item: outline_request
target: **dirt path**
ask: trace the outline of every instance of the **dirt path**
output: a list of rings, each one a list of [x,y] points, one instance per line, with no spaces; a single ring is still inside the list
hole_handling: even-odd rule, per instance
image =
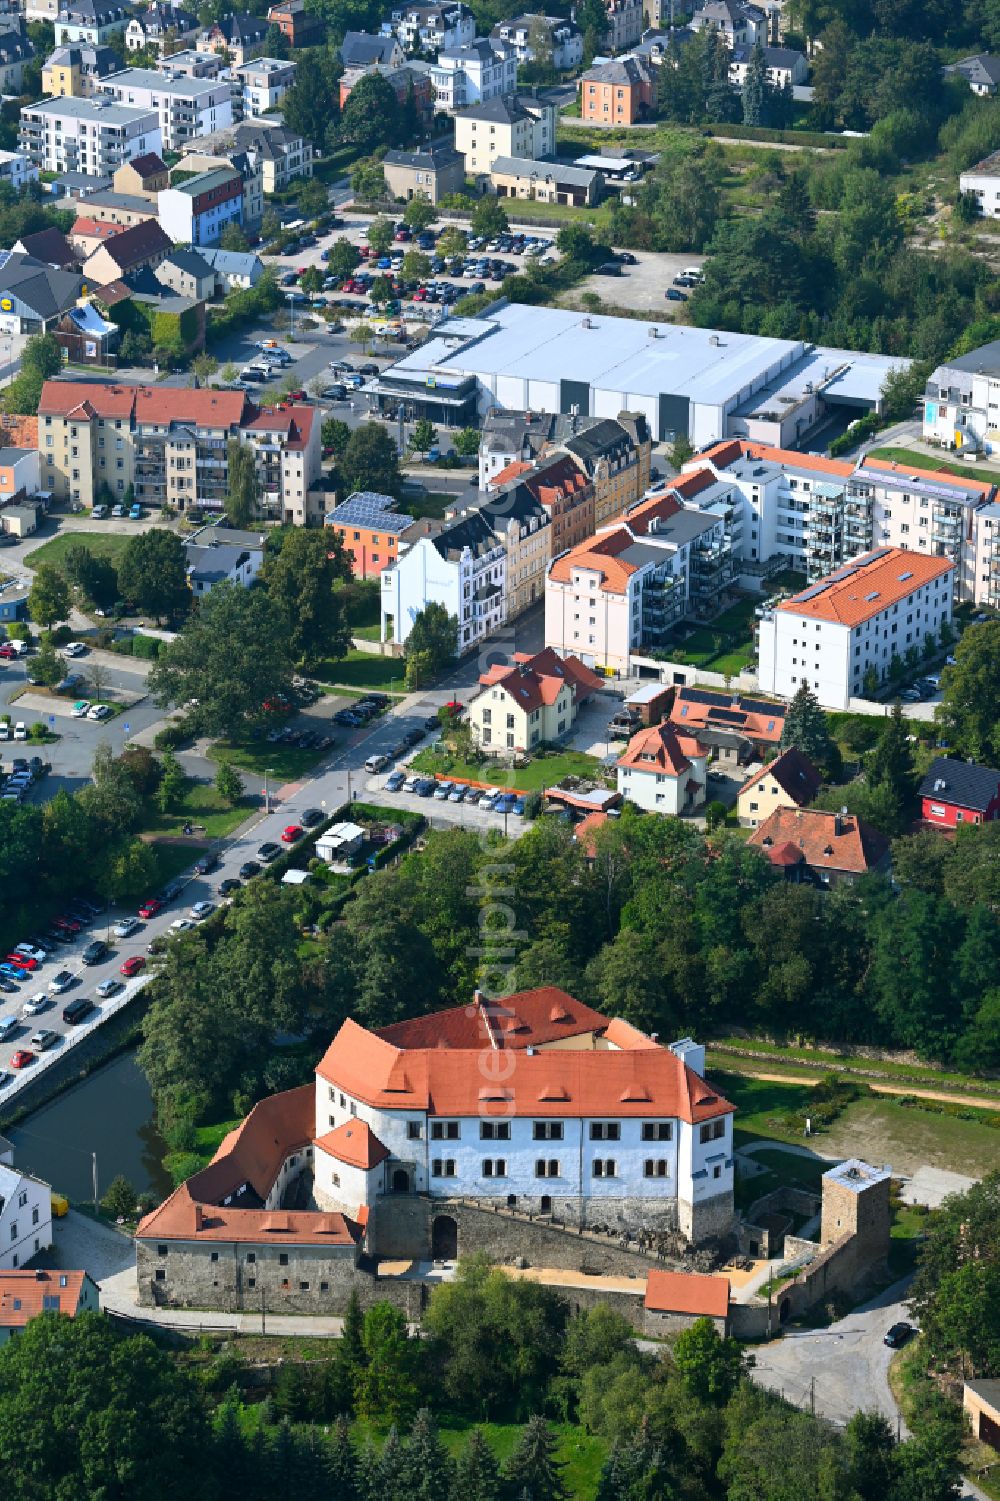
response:
[[[886,1084],[866,1079],[857,1081],[867,1084],[874,1095],[909,1096],[944,1102],[951,1102],[974,1108],[1000,1111],[1000,1100],[994,1097],[985,1097],[956,1092],[937,1091],[918,1086]],[[730,1071],[768,1082],[790,1083],[812,1086],[818,1085],[821,1081],[819,1077],[796,1074],[770,1072],[737,1066],[735,1061]]]

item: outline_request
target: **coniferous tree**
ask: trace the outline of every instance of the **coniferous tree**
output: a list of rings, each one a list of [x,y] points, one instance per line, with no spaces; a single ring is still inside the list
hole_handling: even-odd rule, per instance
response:
[[[455,1469],[454,1464],[438,1434],[436,1425],[428,1409],[424,1408],[417,1413],[405,1448],[403,1472],[409,1501],[443,1501],[451,1492]]]
[[[452,1501],[501,1501],[502,1487],[500,1468],[492,1448],[479,1428],[474,1428],[470,1434],[464,1449],[457,1460],[452,1491]]]
[[[914,772],[913,756],[909,745],[907,723],[903,716],[901,704],[898,700],[893,706],[891,714],[885,720],[878,740],[869,757],[866,770],[869,785],[888,787],[903,807],[912,793]]]
[[[788,708],[781,738],[781,748],[795,747],[821,768],[825,765],[830,755],[831,743],[825,714],[807,680],[803,679]]]
[[[765,117],[766,113],[768,90],[767,69],[762,45],[758,42],[753,45],[742,89],[742,108],[744,125],[758,127],[770,123]]]
[[[335,1423],[333,1434],[328,1447],[328,1474],[331,1494],[338,1501],[361,1501],[360,1470],[359,1456],[351,1440],[349,1427],[346,1419],[340,1416]]]
[[[547,1422],[538,1414],[528,1420],[514,1449],[503,1467],[503,1475],[511,1494],[519,1498],[525,1493],[533,1501],[568,1501],[569,1494],[562,1478],[562,1464],[555,1456],[556,1440]]]

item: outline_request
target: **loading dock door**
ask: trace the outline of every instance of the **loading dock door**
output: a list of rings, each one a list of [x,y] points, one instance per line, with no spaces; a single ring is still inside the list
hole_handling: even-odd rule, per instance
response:
[[[661,393],[659,399],[659,441],[674,441],[679,437],[689,437],[689,399],[685,397]]]
[[[560,412],[564,414],[570,414],[575,406],[580,416],[590,416],[590,388],[588,382],[560,379]]]

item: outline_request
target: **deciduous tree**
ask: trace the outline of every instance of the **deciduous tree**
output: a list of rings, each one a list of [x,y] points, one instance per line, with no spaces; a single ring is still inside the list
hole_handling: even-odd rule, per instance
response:
[[[351,577],[350,561],[339,536],[326,531],[295,528],[286,538],[279,554],[266,562],[264,577],[269,596],[281,612],[286,625],[289,649],[295,661],[310,669],[324,658],[337,658],[347,654],[350,636],[343,604],[335,586]]]
[[[66,619],[70,611],[70,595],[68,583],[63,573],[53,563],[41,563],[36,567],[28,599],[28,607],[32,620],[49,630],[58,622]]]
[[[187,561],[183,542],[177,534],[163,527],[156,527],[130,538],[121,556],[118,566],[118,582],[123,594],[141,610],[159,618],[176,616],[187,609],[191,596],[187,581]]]

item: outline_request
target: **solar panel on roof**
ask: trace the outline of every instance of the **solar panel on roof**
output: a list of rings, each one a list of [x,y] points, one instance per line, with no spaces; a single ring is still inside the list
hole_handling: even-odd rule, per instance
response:
[[[803,603],[811,600],[826,591],[830,586],[830,580],[824,580],[811,586],[800,594],[794,596],[793,602]]]
[[[857,567],[867,567],[888,555],[892,549],[888,548],[881,548],[876,550],[866,557],[857,560]]]
[[[771,702],[752,699],[740,696],[739,703],[744,710],[754,713],[772,716],[779,712],[784,713],[783,707]]]
[[[746,719],[746,713],[729,709],[713,708],[708,718],[734,724],[743,725]]]
[[[729,695],[702,689],[689,688],[685,687],[681,691],[679,696],[684,701],[706,705],[717,705],[724,706],[729,704],[731,700]]]
[[[12,250],[4,249],[0,251],[0,269],[4,268],[13,252]]]

